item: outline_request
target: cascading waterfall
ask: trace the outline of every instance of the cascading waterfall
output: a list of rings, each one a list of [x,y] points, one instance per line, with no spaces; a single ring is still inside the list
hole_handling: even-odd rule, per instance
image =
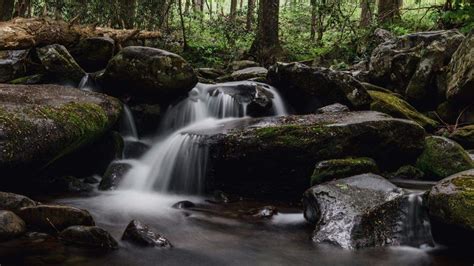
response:
[[[132,140],[138,140],[138,133],[132,113],[128,105],[124,104],[123,105],[123,114],[120,129],[121,134],[126,138],[132,138]]]
[[[423,200],[422,196],[423,192],[412,192],[407,196],[406,217],[402,222],[403,226],[403,242],[404,244],[417,247],[428,244],[432,244],[433,240],[432,240],[430,223],[428,215],[426,210],[423,206]]]
[[[165,115],[157,141],[150,150],[140,160],[133,163],[133,167],[127,174],[121,184],[121,189],[131,189],[136,190],[187,193],[202,193],[207,161],[207,148],[199,144],[200,136],[192,135],[186,132],[198,129],[206,129],[214,127],[227,120],[237,119],[246,116],[246,109],[250,101],[236,100],[236,98],[224,92],[224,88],[237,85],[260,86],[272,95],[272,101],[273,115],[283,115],[287,114],[283,101],[277,91],[269,85],[253,82],[233,82],[221,84],[211,85],[199,84],[189,92],[188,97],[168,110]]]

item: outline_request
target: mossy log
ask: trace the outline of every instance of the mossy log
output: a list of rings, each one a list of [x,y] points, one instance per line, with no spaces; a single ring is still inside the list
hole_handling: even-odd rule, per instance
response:
[[[55,20],[45,17],[43,18],[18,18],[5,22],[0,22],[0,50],[9,50],[26,49],[37,46],[53,44],[59,44],[67,46],[75,43],[81,39],[93,37],[97,37],[106,36],[112,38],[119,45],[131,40],[145,41],[151,39],[160,39],[161,33],[157,31],[126,30],[97,27],[93,25],[76,25],[60,20]]]

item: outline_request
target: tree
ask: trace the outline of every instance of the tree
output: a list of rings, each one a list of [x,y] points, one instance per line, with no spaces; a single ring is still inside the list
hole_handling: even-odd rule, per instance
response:
[[[137,0],[119,0],[119,4],[118,2],[119,8],[119,18],[118,18],[120,25],[122,28],[131,29],[134,27],[134,23],[135,19],[136,11]]]
[[[372,22],[373,13],[372,10],[372,6],[374,2],[373,0],[361,0],[361,9],[360,26],[363,27],[369,26]]]
[[[378,5],[378,16],[380,21],[384,23],[385,22],[392,22],[396,19],[400,18],[400,7],[402,6],[403,2],[402,0],[379,0]]]
[[[237,0],[231,0],[230,15],[230,21],[233,23],[235,23],[237,12]]]
[[[248,0],[247,5],[246,25],[246,30],[250,32],[252,28],[252,26],[254,22],[254,16],[255,4],[255,0]]]
[[[14,0],[0,0],[0,21],[6,21],[11,19],[12,17],[13,12],[14,8]]]

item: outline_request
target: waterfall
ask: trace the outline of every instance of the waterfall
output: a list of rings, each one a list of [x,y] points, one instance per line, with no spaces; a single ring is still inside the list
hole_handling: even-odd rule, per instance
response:
[[[244,85],[246,89],[253,89],[258,93],[255,87],[260,86],[271,95],[273,115],[283,115],[287,114],[282,98],[274,88],[262,83],[244,81],[246,82],[235,82],[211,85],[199,84],[189,92],[188,97],[177,104],[168,109],[160,127],[160,132],[154,145],[140,160],[133,163],[133,168],[127,173],[119,188],[136,190],[184,193],[199,193],[203,191],[207,160],[207,148],[199,142],[200,136],[185,133],[196,129],[203,130],[215,127],[224,122],[246,116],[247,112],[246,108],[252,99],[244,97],[237,99],[238,92],[226,93],[237,85]]]
[[[89,91],[93,91],[93,88],[92,79],[91,79],[89,74],[87,72],[81,80],[78,86],[78,89],[83,90]]]
[[[425,245],[431,245],[433,242],[431,232],[430,222],[426,208],[423,205],[423,200],[422,196],[423,192],[410,192],[407,196],[406,203],[403,208],[405,213],[405,217],[402,221],[402,229],[401,242],[402,244],[411,246],[418,247]]]
[[[122,119],[120,127],[120,134],[126,138],[131,138],[136,141],[137,139],[138,141],[138,134],[133,116],[131,111],[127,104],[123,104],[123,112]]]

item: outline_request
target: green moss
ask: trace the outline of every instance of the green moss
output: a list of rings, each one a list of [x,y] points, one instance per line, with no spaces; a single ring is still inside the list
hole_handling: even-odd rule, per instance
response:
[[[322,135],[330,132],[329,128],[322,125],[315,126],[293,125],[286,125],[288,126],[270,127],[265,127],[256,129],[254,133],[261,141],[271,140],[273,143],[278,144],[285,145],[291,147],[299,147],[307,145],[313,142],[315,135]]]
[[[344,178],[360,174],[367,173],[376,173],[379,171],[377,165],[373,159],[369,158],[361,157],[363,158],[353,158],[337,159],[322,161],[315,165],[315,169],[311,178],[311,185],[319,184],[330,180]]]
[[[474,125],[464,126],[466,127],[457,128],[449,137],[454,140],[461,144],[464,147],[470,149],[474,149]]]
[[[420,113],[412,106],[407,102],[399,98],[394,95],[378,91],[372,91],[368,91],[373,100],[374,100],[371,105],[371,110],[386,113],[394,117],[400,118],[407,119],[414,121],[426,129],[429,130],[436,128],[439,124],[437,122],[431,119]]]

